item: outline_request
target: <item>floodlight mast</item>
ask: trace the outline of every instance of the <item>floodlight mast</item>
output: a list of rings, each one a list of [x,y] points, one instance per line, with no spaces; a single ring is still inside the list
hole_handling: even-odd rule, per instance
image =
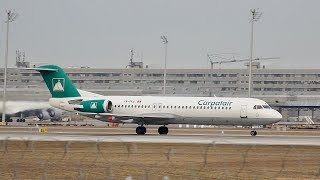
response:
[[[166,36],[164,35],[161,36],[162,41],[165,45],[165,51],[164,66],[164,78],[163,82],[164,80],[163,85],[163,95],[167,94],[166,93],[166,77],[167,71],[166,73],[167,69],[167,47],[168,41]]]
[[[5,125],[6,115],[6,105],[7,97],[6,99],[7,81],[7,72],[8,60],[9,42],[9,26],[10,22],[13,22],[17,17],[17,13],[15,13],[11,10],[8,10],[6,11],[7,19],[5,22],[7,23],[6,40],[5,60],[4,74],[4,78],[3,95],[3,101],[2,108],[3,106],[2,117],[2,125]]]
[[[213,65],[215,62],[211,59],[211,55],[209,54],[207,54],[207,61],[209,61],[211,66],[210,67],[211,78],[210,87],[209,97],[212,97],[213,85]]]
[[[256,22],[261,18],[262,14],[262,13],[257,11],[257,9],[252,9],[250,10],[252,15],[251,19],[250,23],[251,21],[251,32],[250,49],[250,54],[249,71],[249,80],[248,84],[249,82],[248,91],[248,96],[250,99],[251,95],[252,78],[252,69],[253,47],[253,28],[254,22]]]

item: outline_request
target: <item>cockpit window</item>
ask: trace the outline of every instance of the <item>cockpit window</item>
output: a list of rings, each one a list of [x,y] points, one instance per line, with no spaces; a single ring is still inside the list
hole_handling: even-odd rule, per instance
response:
[[[262,109],[264,108],[260,105],[255,105],[253,109]]]
[[[266,109],[270,109],[272,108],[268,105],[263,105],[263,108]]]

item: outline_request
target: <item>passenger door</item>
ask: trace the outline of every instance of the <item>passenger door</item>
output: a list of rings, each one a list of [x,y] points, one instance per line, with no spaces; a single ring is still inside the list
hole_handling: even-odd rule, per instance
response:
[[[247,118],[247,105],[241,105],[240,116],[242,118]]]

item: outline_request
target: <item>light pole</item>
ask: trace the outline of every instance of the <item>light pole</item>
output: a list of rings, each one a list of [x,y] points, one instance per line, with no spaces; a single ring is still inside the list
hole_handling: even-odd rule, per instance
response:
[[[4,76],[3,96],[3,105],[2,120],[2,124],[3,126],[5,122],[6,112],[6,98],[7,74],[8,55],[9,43],[9,26],[10,22],[12,22],[17,18],[17,14],[10,10],[7,10],[6,12],[7,16],[7,20],[6,21],[7,25],[6,40],[6,44],[5,59]]]
[[[166,93],[166,76],[167,72],[166,74],[167,68],[167,47],[168,41],[166,36],[164,35],[162,36],[161,37],[162,41],[165,45],[165,52],[164,67],[164,75],[163,90],[163,95],[167,94]]]
[[[248,90],[248,96],[249,98],[251,97],[251,93],[252,77],[252,66],[253,50],[253,26],[254,22],[258,21],[260,18],[262,14],[263,13],[259,12],[255,9],[251,9],[252,17],[250,23],[251,21],[251,32],[250,49],[250,54],[249,71],[249,80],[248,85],[249,83]]]
[[[214,62],[211,58],[211,55],[209,54],[207,54],[207,59],[210,63],[211,66],[210,71],[211,77],[210,88],[209,97],[212,97],[213,83],[213,66]]]

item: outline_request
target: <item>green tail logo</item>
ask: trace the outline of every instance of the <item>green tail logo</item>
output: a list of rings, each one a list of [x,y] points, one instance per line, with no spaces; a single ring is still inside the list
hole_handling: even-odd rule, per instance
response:
[[[52,85],[53,83],[52,88],[53,86],[53,91],[59,91],[63,92],[64,91],[65,79],[63,78],[53,78],[52,81]]]
[[[77,89],[69,78],[65,73],[63,69],[58,66],[54,65],[45,65],[35,69],[39,71],[43,78],[53,98],[58,98],[75,97],[79,97],[81,96],[78,91]]]

